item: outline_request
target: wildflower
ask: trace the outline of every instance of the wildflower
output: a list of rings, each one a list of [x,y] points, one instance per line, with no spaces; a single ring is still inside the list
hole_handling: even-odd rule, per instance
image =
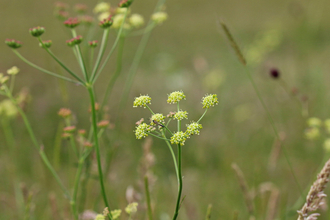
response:
[[[99,26],[102,28],[109,28],[113,23],[112,17],[111,15],[109,16],[101,21],[100,20]]]
[[[118,7],[116,10],[116,14],[125,14],[127,12],[129,14],[131,10],[128,8],[122,8]]]
[[[58,115],[64,118],[66,118],[70,116],[71,116],[72,113],[70,109],[65,108],[61,108],[58,113]]]
[[[191,124],[187,125],[187,128],[186,133],[189,135],[197,134],[198,136],[200,133],[200,129],[202,129],[202,125],[196,122],[192,122]]]
[[[169,96],[168,94],[168,98],[167,103],[168,103],[172,104],[177,103],[183,99],[187,98],[186,97],[182,91],[181,92],[177,91],[174,91],[176,92],[172,92]]]
[[[138,107],[138,106],[146,108],[147,103],[148,104],[151,104],[151,97],[150,97],[147,95],[140,95],[140,97],[135,97],[134,104],[133,102],[133,107]]]
[[[95,14],[105,12],[110,10],[110,4],[105,2],[101,2],[97,4],[93,10],[93,11]]]
[[[91,48],[93,48],[97,47],[98,43],[98,41],[96,40],[92,40],[94,41],[89,41],[88,43]]]
[[[174,134],[171,138],[170,140],[171,144],[179,144],[184,145],[185,141],[186,141],[187,137],[186,133],[185,133],[181,131],[179,132],[174,133]]]
[[[85,136],[86,132],[87,131],[83,129],[79,129],[81,130],[78,130],[78,134],[82,136]]]
[[[105,216],[101,214],[98,214],[95,218],[94,220],[105,220]]]
[[[98,121],[97,126],[100,128],[106,128],[109,124],[110,122],[107,120],[103,120],[99,122]]]
[[[13,66],[13,67],[7,70],[7,74],[12,75],[17,75],[15,74],[19,73],[20,69],[15,66]]]
[[[77,4],[74,6],[74,10],[79,13],[85,13],[87,11],[88,7],[84,4]]]
[[[147,137],[149,132],[153,131],[152,130],[152,127],[149,125],[145,123],[142,123],[137,126],[135,132],[134,130],[137,139],[141,139]]]
[[[153,14],[151,18],[156,24],[162,24],[166,19],[167,21],[168,16],[167,13],[163,12],[157,12]]]
[[[108,12],[103,12],[98,16],[98,20],[101,21],[107,18],[111,15],[110,12],[106,11]]]
[[[2,115],[9,118],[15,117],[18,113],[18,110],[14,103],[10,100],[9,99],[5,99],[0,102],[0,115]]]
[[[307,128],[305,131],[305,135],[306,139],[310,140],[314,140],[318,138],[319,138],[320,134],[320,132],[318,128],[316,127],[309,127],[311,128]]]
[[[3,73],[0,73],[0,84],[2,84],[6,83],[9,79],[9,77],[8,76],[4,76]]]
[[[6,39],[5,42],[7,45],[13,49],[17,49],[21,47],[22,45],[23,44],[19,41],[12,39]]]
[[[278,69],[274,68],[271,68],[270,71],[270,76],[275,79],[279,78],[280,77],[280,73]]]
[[[170,113],[166,115],[168,116],[166,117],[171,118],[177,113],[175,112],[169,112]]]
[[[111,211],[112,219],[115,220],[119,218],[121,214],[122,210],[118,209],[114,210]]]
[[[64,20],[64,25],[69,28],[74,28],[80,24],[80,23],[79,19],[75,17],[76,18],[68,18],[65,22]]]
[[[130,215],[138,211],[137,210],[138,203],[134,202],[129,204],[128,205],[125,209],[125,212]]]
[[[45,28],[43,27],[37,26],[39,27],[30,28],[29,31],[32,36],[37,37],[41,36],[45,31]]]
[[[41,47],[50,48],[52,44],[52,41],[50,40],[44,40],[46,41],[41,41],[43,42],[38,45]]]
[[[137,14],[132,14],[129,19],[129,23],[133,26],[131,27],[137,28],[143,25],[144,23],[144,19],[141,15]]]
[[[307,122],[308,126],[313,127],[320,127],[322,123],[322,122],[319,118],[313,117],[312,117],[308,119]]]
[[[215,104],[216,106],[218,103],[217,95],[216,94],[212,94],[207,96],[206,96],[202,98],[203,109],[204,108],[210,108],[212,106],[213,108]]]
[[[127,8],[132,4],[133,0],[121,0],[118,6],[121,8]]]
[[[68,126],[66,127],[62,130],[66,133],[71,133],[75,131],[76,129],[76,127],[74,126]]]
[[[112,27],[116,29],[119,29],[123,23],[124,21],[124,16],[125,18],[124,14],[118,14],[114,16],[113,19],[113,25]]]
[[[71,137],[73,135],[70,133],[63,133],[61,136],[62,138],[67,139]]]
[[[158,113],[153,115],[152,114],[151,121],[150,125],[158,125],[160,123],[164,123],[165,116],[162,114]]]
[[[83,39],[81,35],[78,36],[73,38],[66,41],[67,45],[71,47],[72,47],[81,43]]]
[[[188,114],[187,111],[178,111],[173,117],[179,121],[184,119],[188,119],[187,114]]]

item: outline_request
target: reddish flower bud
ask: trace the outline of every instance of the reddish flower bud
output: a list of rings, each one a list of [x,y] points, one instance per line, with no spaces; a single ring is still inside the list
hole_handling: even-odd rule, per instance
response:
[[[64,24],[66,27],[73,28],[74,28],[80,24],[80,22],[78,18],[68,18],[65,22],[64,20]]]
[[[50,48],[52,44],[52,41],[50,40],[44,40],[46,41],[42,41],[42,45],[41,43],[39,44],[41,47]]]
[[[80,35],[76,37],[66,41],[67,45],[71,47],[72,47],[81,43],[83,39],[81,35]]]
[[[275,68],[272,68],[270,71],[270,75],[271,77],[277,79],[275,78],[279,78],[280,74],[279,70]]]
[[[65,10],[69,8],[68,4],[61,2],[56,2],[55,5],[55,9],[58,10]]]
[[[45,28],[43,27],[37,26],[39,27],[30,28],[29,31],[32,36],[37,37],[41,36],[45,31]]]
[[[71,110],[66,108],[61,108],[58,113],[58,115],[64,118],[71,116],[72,114]]]
[[[90,47],[94,48],[97,47],[98,43],[98,41],[96,40],[92,40],[94,41],[89,41],[89,43],[88,43]]]
[[[87,5],[83,4],[77,4],[74,6],[74,10],[79,13],[85,13],[86,12],[88,8]]]
[[[109,124],[110,122],[107,120],[103,120],[99,122],[98,121],[97,126],[100,128],[106,128]]]
[[[108,18],[104,19],[101,21],[100,20],[99,26],[103,28],[109,28],[113,23],[112,17],[111,14]]]
[[[133,0],[121,0],[118,6],[122,8],[127,8],[132,4]]]
[[[55,14],[60,20],[64,20],[68,18],[69,16],[69,12],[65,11],[56,11]]]
[[[66,133],[71,133],[75,131],[76,129],[76,127],[74,126],[68,126],[66,127],[62,130]]]
[[[19,41],[12,39],[6,39],[5,42],[8,46],[14,49],[16,49],[22,46],[22,43]]]

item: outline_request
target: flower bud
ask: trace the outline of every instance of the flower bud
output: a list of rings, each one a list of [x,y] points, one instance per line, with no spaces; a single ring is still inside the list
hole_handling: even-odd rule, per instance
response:
[[[103,120],[99,122],[98,121],[97,126],[100,128],[104,128],[108,127],[108,126],[110,122],[107,120]]]
[[[76,36],[78,37],[72,38],[74,39],[74,43],[77,45],[81,43],[83,39],[84,38],[80,35]]]
[[[69,12],[65,11],[57,11],[56,10],[55,15],[58,19],[63,20],[67,19],[69,16]]]
[[[94,18],[90,16],[86,15],[85,16],[81,16],[80,19],[82,23],[86,25],[90,25],[94,22]]]
[[[9,79],[9,77],[8,76],[4,76],[3,73],[0,73],[0,84],[2,84],[6,83]]]
[[[129,21],[129,23],[133,26],[131,27],[137,28],[143,25],[144,23],[144,19],[141,15],[137,14],[134,14],[130,16]]]
[[[62,130],[66,133],[71,133],[75,131],[76,129],[76,127],[74,126],[68,126],[66,127]]]
[[[274,68],[271,68],[269,74],[270,72],[270,76],[275,79],[276,79],[280,77],[280,73],[278,69]]]
[[[94,48],[98,46],[98,41],[96,40],[92,40],[94,41],[89,41],[89,43],[88,43],[91,48]]]
[[[127,8],[132,4],[133,0],[121,0],[118,6],[121,8]]]
[[[22,43],[19,41],[12,39],[6,39],[5,42],[7,45],[13,49],[17,49],[22,46]]]
[[[41,36],[45,31],[45,28],[43,27],[37,26],[39,27],[30,28],[29,31],[32,36],[37,37]]]
[[[72,113],[70,109],[65,108],[61,108],[58,113],[58,115],[64,118],[66,118],[72,115]]]
[[[78,134],[82,136],[85,136],[86,132],[87,131],[83,129],[79,129],[81,130],[78,130]]]
[[[166,14],[168,13],[162,12],[157,12],[153,14],[151,18],[156,24],[161,24],[166,20],[167,20],[168,15]]]
[[[88,9],[87,5],[83,4],[77,4],[74,6],[74,10],[78,13],[86,13],[87,9]]]
[[[79,19],[75,17],[76,18],[68,18],[65,22],[64,20],[64,24],[65,26],[70,28],[74,28],[80,24],[80,23]]]
[[[20,69],[15,66],[13,66],[13,67],[7,70],[7,74],[12,75],[17,75],[15,74],[19,73]]]
[[[43,43],[39,43],[40,48],[41,47],[50,48],[52,44],[52,41],[50,40],[46,40],[44,41],[41,42]]]
[[[104,28],[109,28],[113,23],[112,17],[110,14],[110,16],[106,18],[101,21],[100,21],[99,25],[100,27],[106,29]]]

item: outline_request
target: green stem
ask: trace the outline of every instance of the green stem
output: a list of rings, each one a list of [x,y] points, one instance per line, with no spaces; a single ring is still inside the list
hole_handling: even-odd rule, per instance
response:
[[[199,119],[197,122],[198,124],[201,120],[205,115],[208,109],[209,108],[206,108],[203,114]]]
[[[1,121],[2,127],[4,132],[5,138],[9,148],[12,156],[15,156],[12,153],[13,153],[15,145],[15,140],[14,136],[13,131],[8,120],[9,119],[4,117],[0,119]]]
[[[170,141],[166,138],[162,138],[152,133],[147,133],[150,135],[163,140],[168,141]]]
[[[207,210],[205,220],[210,220],[211,216],[212,204],[209,204]]]
[[[181,120],[177,120],[177,131],[180,132],[181,128]],[[179,106],[179,102],[177,102],[177,112],[179,112],[180,111]]]
[[[76,44],[75,47],[77,51],[78,61],[79,64],[83,73],[84,77],[87,83],[89,81],[88,74],[86,68],[86,67],[82,54],[80,47],[80,45]],[[75,29],[71,29],[72,33],[74,37],[78,37],[77,36]]]
[[[101,105],[100,110],[102,111],[112,91],[114,85],[118,77],[121,72],[122,68],[122,59],[124,44],[125,38],[121,36],[118,47],[117,61],[117,65],[115,73],[114,73],[109,82],[104,95]]]
[[[152,211],[150,197],[149,189],[148,178],[149,177],[145,176],[144,179],[145,190],[147,203],[148,211],[148,216],[149,220],[150,220],[154,219],[152,217]]]
[[[178,168],[175,154],[171,145],[168,140],[165,140],[168,147],[172,156],[173,161],[175,169],[178,182],[179,182],[180,177],[179,176],[179,172]],[[166,139],[165,133],[163,131],[163,137]]]
[[[181,197],[183,184],[182,181],[182,163],[181,165],[182,157],[182,151],[181,146],[182,145],[178,144],[178,167],[179,183],[178,181],[179,188],[177,200],[176,205],[175,211],[174,215],[173,220],[176,220],[179,213]]]
[[[117,45],[121,36],[125,22],[128,12],[128,10],[126,10],[123,21],[122,22],[121,26],[119,30],[115,41],[110,51],[98,72],[97,73],[92,79],[93,84],[96,81],[100,74],[103,70],[105,66],[109,60]]]
[[[29,65],[45,73],[58,78],[68,81],[73,83],[78,84],[84,85],[85,83],[78,77],[74,77],[79,81],[76,81],[66,77],[60,75],[47,70],[40,67],[29,61],[20,54],[17,50],[13,50],[14,53],[23,61]]]
[[[97,124],[97,119],[95,105],[95,98],[94,91],[92,85],[89,85],[87,88],[89,93],[91,105],[92,113],[92,121],[93,131],[94,143],[96,152],[96,156],[98,168],[99,178],[101,188],[101,192],[104,202],[105,206],[110,210],[109,204],[106,196],[104,184],[102,168],[101,163],[101,159],[99,145],[98,139]],[[109,216],[111,220],[112,220],[112,216],[110,212]]]
[[[94,80],[95,76],[100,64],[104,54],[108,40],[109,35],[110,31],[110,28],[108,28],[104,30],[102,39],[100,48],[96,62],[92,72],[91,78],[91,82],[95,82]]]
[[[78,159],[79,157],[79,153],[76,145],[74,136],[72,134],[70,137],[70,144],[74,152],[77,157]]]
[[[10,83],[10,87],[9,87],[11,94],[13,91],[15,80],[15,75],[12,75],[11,78]]]

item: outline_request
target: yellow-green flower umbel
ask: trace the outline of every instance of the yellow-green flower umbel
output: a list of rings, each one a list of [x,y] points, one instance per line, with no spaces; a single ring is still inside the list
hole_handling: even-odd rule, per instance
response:
[[[184,119],[188,119],[187,115],[188,115],[187,111],[178,111],[173,117],[179,121]]]
[[[174,91],[176,92],[172,92],[169,96],[168,94],[168,98],[167,102],[171,104],[176,103],[177,103],[183,99],[187,98],[186,97],[182,91],[181,92],[177,91]]]
[[[203,98],[202,100],[203,108],[206,108],[215,107],[213,106],[218,104],[218,102],[217,95],[215,94],[210,94],[212,95],[208,95],[204,97]]]
[[[136,97],[133,104],[133,107],[138,107],[138,106],[146,108],[147,103],[148,104],[151,104],[151,97],[150,97],[147,95],[141,95],[140,97]]]
[[[162,114],[158,113],[153,115],[152,114],[151,121],[150,125],[156,125],[160,123],[164,123],[165,116]]]
[[[179,144],[184,145],[185,141],[186,141],[187,137],[186,133],[185,133],[181,131],[179,132],[174,133],[170,140],[171,144]]]
[[[196,122],[192,122],[191,124],[187,125],[187,128],[186,133],[189,135],[197,134],[198,136],[200,133],[200,129],[202,129],[202,125]]]
[[[143,123],[139,124],[136,128],[135,133],[137,139],[141,139],[147,137],[149,132],[151,132],[153,128],[149,125],[145,123]]]

